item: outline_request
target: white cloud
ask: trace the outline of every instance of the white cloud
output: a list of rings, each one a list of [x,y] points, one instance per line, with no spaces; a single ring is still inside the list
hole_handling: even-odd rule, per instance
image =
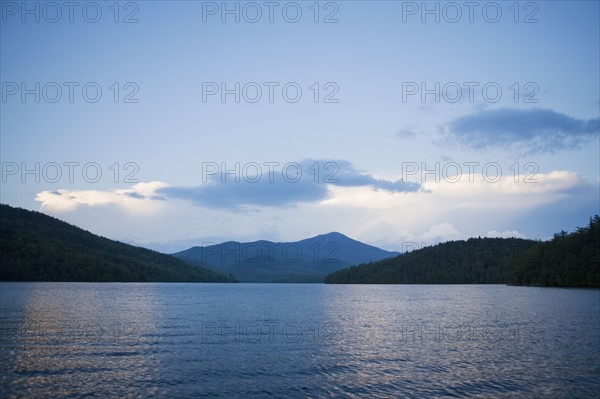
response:
[[[466,178],[456,183],[443,180],[423,184],[428,191],[394,192],[363,187],[328,185],[329,194],[325,200],[301,204],[294,207],[256,207],[253,211],[243,212],[203,207],[192,201],[168,198],[162,200],[154,196],[160,188],[169,186],[162,182],[141,183],[126,189],[101,191],[87,190],[57,190],[60,195],[47,191],[38,193],[36,199],[42,203],[42,210],[53,213],[93,232],[118,239],[129,239],[135,236],[135,241],[157,243],[184,240],[196,237],[200,240],[214,241],[215,237],[226,237],[233,240],[248,241],[263,239],[278,241],[292,241],[331,231],[339,231],[355,239],[390,250],[401,251],[409,245],[427,245],[441,241],[463,239],[475,236],[510,236],[523,237],[527,232],[519,223],[532,212],[575,203],[572,199],[580,198],[582,188],[588,184],[576,173],[565,171],[556,171],[537,175],[538,183],[523,183],[521,176],[516,183],[513,176],[506,176],[496,183],[489,183],[479,176],[471,182]]]
[[[73,190],[61,189],[53,191],[45,191],[39,192],[36,196],[36,201],[41,202],[41,210],[56,213],[72,212],[81,206],[98,207],[115,205],[133,214],[149,214],[159,211],[164,205],[160,199],[154,195],[158,189],[169,186],[167,183],[156,181],[145,183],[139,183],[128,189],[121,189],[101,191],[99,190]]]
[[[447,241],[453,239],[459,238],[461,235],[452,224],[446,223],[441,223],[430,227],[427,231],[420,235],[419,239],[429,242],[442,242]]]
[[[491,183],[480,176],[474,175],[471,181],[465,176],[455,184],[443,179],[425,182],[423,191],[406,193],[393,193],[377,191],[367,191],[356,188],[332,187],[330,198],[321,203],[323,207],[329,208],[332,215],[339,215],[335,222],[348,227],[347,232],[352,232],[357,239],[369,239],[390,249],[400,250],[410,244],[430,244],[441,241],[488,235],[525,237],[525,234],[515,229],[524,216],[534,211],[578,198],[587,184],[578,174],[567,171],[554,171],[546,174],[538,173],[534,177],[538,182],[524,183],[525,176],[504,176],[496,183]],[[329,215],[329,221],[335,218]]]

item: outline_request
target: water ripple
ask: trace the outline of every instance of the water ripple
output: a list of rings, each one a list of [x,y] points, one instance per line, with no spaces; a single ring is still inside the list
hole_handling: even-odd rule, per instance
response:
[[[151,284],[138,285],[100,284],[1,284],[2,306],[0,329],[0,397],[94,397],[239,398],[289,397],[293,398],[498,397],[575,398],[598,397],[600,386],[600,292],[591,290],[551,290],[496,286],[382,286]]]

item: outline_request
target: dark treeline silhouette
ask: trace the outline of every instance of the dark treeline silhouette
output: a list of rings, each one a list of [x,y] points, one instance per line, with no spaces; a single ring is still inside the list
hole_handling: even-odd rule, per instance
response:
[[[370,264],[363,264],[338,271],[327,276],[324,282],[338,284],[501,284],[576,287],[600,287],[600,237],[599,216],[590,219],[589,225],[569,234],[564,231],[555,235],[551,241],[543,242],[512,238],[474,238],[464,241],[452,241],[425,248]]]
[[[168,255],[97,236],[89,232],[44,214],[0,204],[0,281],[69,281],[102,282],[217,282],[236,281],[232,278],[197,266],[193,266],[181,260]]]
[[[575,232],[568,234],[564,231],[554,235],[552,240],[540,243],[524,252],[521,256],[512,263],[509,275],[508,283],[518,285],[558,286],[567,287],[600,287],[600,217],[597,215],[590,219],[588,226],[578,228]]]
[[[341,284],[348,283],[383,284],[500,284],[506,282],[506,274],[509,264],[527,249],[535,245],[535,241],[512,238],[507,239],[497,238],[472,238],[466,241],[452,241],[424,248],[374,263],[360,265],[338,271],[327,276],[325,282]]]

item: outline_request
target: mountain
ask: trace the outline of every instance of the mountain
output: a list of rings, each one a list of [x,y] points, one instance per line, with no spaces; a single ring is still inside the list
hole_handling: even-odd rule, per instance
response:
[[[0,204],[0,281],[75,281],[98,282],[216,282],[236,281],[231,278],[198,266],[193,266],[171,256],[104,238],[44,214]]]
[[[517,259],[527,250],[536,245],[535,241],[513,238],[472,238],[465,241],[451,241],[420,249],[392,258],[369,264],[363,264],[335,272],[326,277],[325,282],[339,284],[503,284],[507,282],[507,274],[511,263]]]
[[[398,253],[386,251],[373,246],[362,243],[337,232],[332,232],[296,242],[273,242],[264,240],[245,243],[231,241],[209,246],[198,246],[173,254],[173,256],[191,263],[202,264],[206,267],[225,274],[231,274],[240,281],[247,282],[322,282],[327,274],[357,264],[367,262],[373,262],[398,255]]]

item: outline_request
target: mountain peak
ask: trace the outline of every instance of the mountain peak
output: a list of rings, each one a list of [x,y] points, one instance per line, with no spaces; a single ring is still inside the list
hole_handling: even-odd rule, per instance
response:
[[[347,237],[347,236],[341,233],[336,231],[331,231],[333,232],[326,233],[326,235],[336,236]]]
[[[317,238],[320,237],[335,238],[344,238],[348,239],[349,237],[339,232],[334,231],[327,233],[318,235],[313,238]]]
[[[233,274],[238,280],[256,282],[284,281],[307,282],[323,281],[325,275],[343,268],[363,263],[398,256],[397,252],[386,251],[350,238],[339,232],[333,231],[327,233],[308,238],[295,242],[272,242],[263,240],[247,243],[234,243],[237,245],[220,244],[207,247],[196,247],[173,254],[175,257],[196,263],[201,263],[207,267],[226,274]]]

